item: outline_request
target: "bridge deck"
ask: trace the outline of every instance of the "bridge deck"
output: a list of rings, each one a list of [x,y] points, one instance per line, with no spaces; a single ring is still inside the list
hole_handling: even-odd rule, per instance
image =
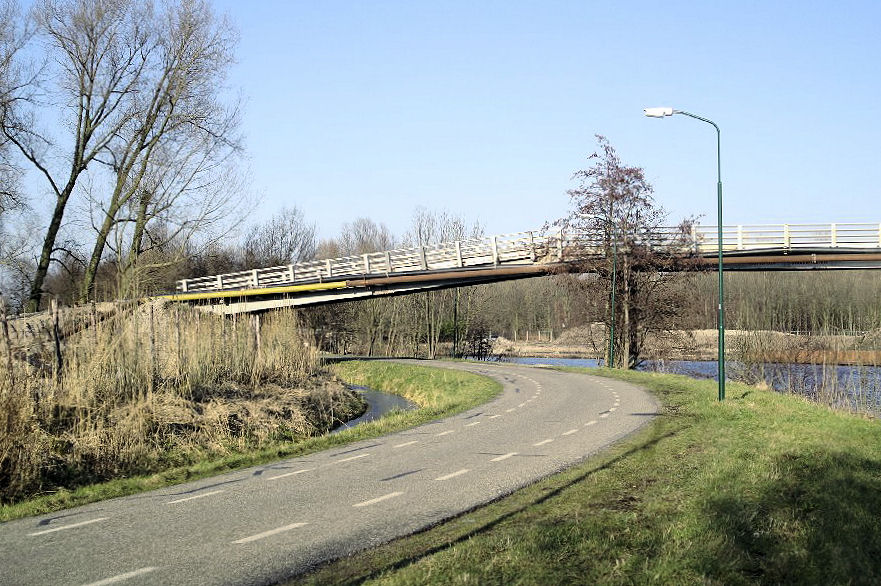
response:
[[[286,305],[304,305],[383,294],[399,294],[413,291],[483,283],[562,271],[571,263],[606,258],[611,243],[600,235],[560,231],[552,232],[529,231],[358,255],[228,273],[178,281],[174,299],[191,301],[204,299],[241,298],[287,299]],[[852,224],[723,226],[722,249],[726,270],[791,270],[857,268],[881,269],[881,224]],[[636,237],[637,242],[656,251],[684,258],[704,259],[695,266],[713,271],[719,248],[716,226],[695,226],[685,232],[678,228],[665,228],[647,237]]]

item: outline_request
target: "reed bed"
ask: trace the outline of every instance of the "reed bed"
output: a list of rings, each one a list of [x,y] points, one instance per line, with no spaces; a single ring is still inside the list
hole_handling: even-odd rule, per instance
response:
[[[320,374],[317,350],[306,341],[293,310],[243,318],[208,315],[188,307],[155,301],[130,307],[62,339],[24,348],[3,344],[4,363],[0,373],[0,502],[12,502],[39,494],[125,476],[148,473],[210,457],[264,447],[269,443],[298,439],[323,432],[363,409],[363,403],[343,386]]]

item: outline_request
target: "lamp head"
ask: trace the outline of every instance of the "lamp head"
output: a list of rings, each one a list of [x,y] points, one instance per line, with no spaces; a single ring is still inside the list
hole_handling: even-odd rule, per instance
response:
[[[644,111],[645,116],[650,117],[661,118],[667,116],[672,116],[674,113],[674,109],[671,107],[655,107],[653,108],[645,108]]]

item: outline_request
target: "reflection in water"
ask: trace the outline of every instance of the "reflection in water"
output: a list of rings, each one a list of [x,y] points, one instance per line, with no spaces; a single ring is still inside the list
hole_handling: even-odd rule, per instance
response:
[[[418,405],[400,396],[381,392],[369,389],[363,386],[351,385],[350,388],[358,392],[365,400],[368,404],[368,407],[364,414],[357,418],[343,423],[330,433],[336,433],[355,426],[361,423],[372,421],[381,417],[387,413],[395,409],[402,410],[408,410],[417,409]]]

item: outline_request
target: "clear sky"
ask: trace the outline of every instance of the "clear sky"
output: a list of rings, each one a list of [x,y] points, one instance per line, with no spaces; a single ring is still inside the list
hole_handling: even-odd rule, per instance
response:
[[[691,214],[702,215],[704,224],[716,223],[715,133],[710,126],[683,116],[652,120],[641,115],[645,106],[670,106],[712,118],[722,129],[722,170],[726,224],[880,221],[878,172],[881,165],[881,1],[747,1],[363,1],[220,1],[214,4],[238,26],[242,38],[230,83],[241,87],[247,102],[244,124],[255,189],[264,196],[259,216],[266,217],[285,205],[298,205],[324,238],[337,234],[342,223],[364,216],[386,223],[398,235],[406,230],[416,206],[446,210],[483,223],[490,234],[533,229],[566,213],[572,172],[583,167],[599,133],[608,137],[626,163],[644,167],[672,221]]]

